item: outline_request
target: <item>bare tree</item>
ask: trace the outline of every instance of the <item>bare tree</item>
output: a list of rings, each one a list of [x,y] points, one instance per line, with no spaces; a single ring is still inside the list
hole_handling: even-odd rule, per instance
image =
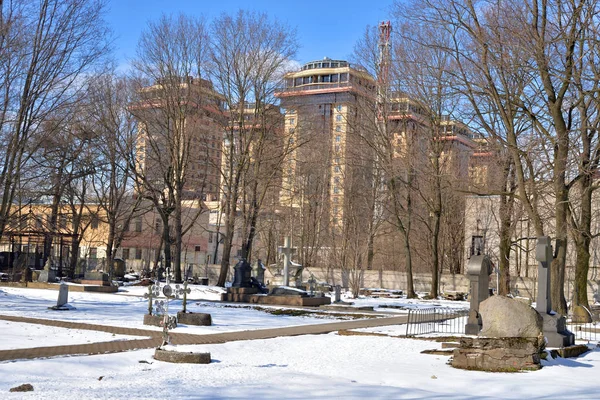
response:
[[[133,197],[133,174],[131,170],[131,161],[127,158],[135,152],[137,125],[133,116],[127,109],[133,100],[132,85],[127,79],[110,74],[103,74],[90,80],[87,92],[87,108],[82,112],[88,118],[86,128],[94,138],[95,152],[96,156],[94,173],[91,182],[91,188],[94,194],[94,200],[97,205],[97,217],[107,224],[106,249],[106,258],[109,272],[112,276],[116,248],[120,247],[126,228],[139,212],[138,207],[142,197]]]
[[[275,89],[289,60],[295,53],[297,45],[293,31],[276,21],[272,21],[264,14],[241,11],[234,15],[223,14],[213,22],[211,33],[211,65],[210,72],[217,89],[224,97],[230,120],[225,125],[224,160],[221,178],[222,195],[223,231],[224,239],[220,273],[217,285],[224,286],[229,267],[239,201],[252,167],[257,167],[256,163],[263,161],[255,157],[261,155],[261,142],[268,139],[267,126],[259,123],[266,122]],[[260,190],[251,189],[250,208],[243,211],[250,211],[242,257],[247,257],[255,236],[256,220],[260,207]],[[252,110],[250,119],[247,119],[248,109]]]
[[[135,173],[139,194],[152,202],[162,221],[165,262],[164,267],[169,270],[173,257],[175,281],[181,281],[182,236],[195,222],[197,217],[191,219],[186,229],[182,225],[182,204],[184,200],[192,201],[198,209],[198,216],[203,209],[202,200],[206,193],[210,165],[217,163],[208,153],[210,136],[201,127],[202,123],[220,118],[218,97],[212,90],[210,83],[203,79],[207,46],[207,38],[203,20],[180,15],[176,17],[163,16],[158,22],[149,24],[147,30],[142,34],[138,47],[138,57],[133,66],[139,75],[136,80],[139,99],[131,108],[139,122],[139,140],[134,162],[130,166]],[[190,171],[190,161],[199,154],[205,154],[202,174]]]
[[[592,24],[592,16],[597,8],[596,2],[576,1],[537,1],[490,3],[478,3],[457,0],[417,2],[426,6],[417,20],[434,24],[446,30],[448,36],[453,38],[452,51],[457,62],[458,73],[463,74],[468,66],[479,73],[478,80],[462,79],[475,109],[480,95],[492,102],[506,129],[506,141],[514,163],[519,197],[533,223],[538,237],[545,232],[543,215],[538,208],[544,204],[539,186],[532,183],[541,162],[546,162],[547,172],[541,177],[552,184],[554,230],[556,237],[556,250],[552,270],[552,302],[557,312],[566,313],[564,290],[565,266],[567,254],[568,194],[570,185],[568,177],[572,147],[570,118],[578,102],[571,101],[570,94],[577,68],[578,50],[585,46],[586,28]],[[517,137],[519,113],[527,118],[531,131],[539,136],[537,154],[543,156],[532,163],[523,150],[524,142]],[[487,110],[479,108],[482,115]]]
[[[93,0],[43,0],[38,2],[14,1],[0,3],[1,14],[0,29],[0,91],[2,95],[0,106],[0,126],[3,161],[0,171],[0,238],[4,231],[16,190],[20,186],[21,173],[43,140],[42,123],[78,99],[77,93],[81,76],[92,68],[107,50],[108,34],[103,22],[104,2]]]

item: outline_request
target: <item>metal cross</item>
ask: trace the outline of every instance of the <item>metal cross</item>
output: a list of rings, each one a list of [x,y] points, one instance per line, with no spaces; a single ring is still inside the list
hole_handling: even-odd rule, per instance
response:
[[[144,293],[144,298],[149,300],[148,305],[148,314],[152,316],[152,307],[153,299],[160,296],[160,284],[158,281],[154,284],[149,286],[148,289],[148,293]]]

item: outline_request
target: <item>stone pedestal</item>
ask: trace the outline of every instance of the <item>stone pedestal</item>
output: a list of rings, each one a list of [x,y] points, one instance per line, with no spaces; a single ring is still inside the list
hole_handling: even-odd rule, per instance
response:
[[[205,364],[209,364],[211,361],[211,353],[205,353],[182,352],[160,349],[160,348],[155,350],[154,359],[161,361],[173,363],[184,363]]]
[[[146,314],[144,315],[143,324],[146,325],[155,326],[159,327],[163,327],[163,323],[164,317],[163,315],[152,315]],[[175,326],[176,328],[176,323]]]
[[[80,282],[83,284],[87,284],[103,286],[110,286],[111,284],[109,274],[102,272],[85,272],[84,279]]]
[[[560,348],[574,345],[574,334],[566,329],[566,319],[564,316],[557,314],[542,314],[543,322],[543,333],[546,338],[548,347]]]
[[[56,281],[56,276],[53,270],[41,270],[38,277],[38,282],[47,283],[55,283]]]
[[[460,348],[455,349],[453,353],[452,366],[456,368],[496,372],[516,372],[524,370],[537,370],[541,368],[540,359],[540,355],[544,347],[543,341],[537,338],[477,338],[463,337],[460,342]]]
[[[211,314],[205,313],[197,313],[185,312],[181,311],[177,313],[177,322],[185,325],[204,326],[208,326],[212,325],[212,319]]]

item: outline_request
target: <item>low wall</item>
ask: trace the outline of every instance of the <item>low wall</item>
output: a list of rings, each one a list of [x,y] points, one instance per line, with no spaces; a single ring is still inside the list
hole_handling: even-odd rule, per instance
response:
[[[384,270],[385,271],[369,270],[362,271],[361,287],[368,288],[379,288],[401,290],[407,290],[407,276],[405,272]],[[313,273],[317,282],[326,283],[332,285],[340,285],[347,288],[350,280],[348,274],[339,269],[313,268],[303,270],[303,281],[306,282]],[[525,297],[535,300],[537,293],[537,277],[511,277],[511,293],[518,296]],[[449,274],[445,273],[440,276],[440,292],[469,292],[469,280],[467,276],[462,274]],[[208,278],[210,286],[216,284],[220,271],[220,265],[214,264],[207,265],[192,265],[192,277]],[[431,274],[423,273],[414,273],[413,282],[416,292],[429,292],[431,285]],[[600,280],[588,280],[588,298],[591,304],[598,295]],[[573,280],[568,280],[565,284],[565,294],[568,299],[572,298],[574,285]],[[275,280],[273,275],[268,268],[265,272],[265,283]],[[491,274],[489,288],[497,288],[496,274]],[[227,281],[233,281],[233,264],[228,270]]]

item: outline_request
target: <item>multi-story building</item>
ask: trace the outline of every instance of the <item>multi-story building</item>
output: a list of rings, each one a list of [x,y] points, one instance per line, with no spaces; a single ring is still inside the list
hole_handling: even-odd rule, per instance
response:
[[[325,208],[333,225],[339,225],[344,218],[345,209],[344,205],[353,192],[360,189],[361,178],[359,169],[368,168],[369,158],[366,150],[360,150],[357,113],[356,109],[362,99],[368,98],[374,101],[375,81],[367,72],[352,67],[347,61],[326,59],[306,63],[300,71],[289,73],[285,76],[285,85],[276,95],[281,101],[281,105],[285,110],[285,132],[290,134],[289,140],[300,145],[289,156],[282,172],[283,179],[280,200],[282,205],[296,206],[310,198],[316,196],[326,204]]]
[[[217,200],[219,192],[222,140],[227,117],[223,111],[222,98],[214,89],[209,81],[199,78],[186,77],[177,82],[161,81],[140,91],[141,100],[129,108],[138,120],[137,162],[147,181],[158,187],[169,173],[181,175],[185,180],[183,198],[194,199]],[[176,166],[185,170],[177,172],[166,171]]]

